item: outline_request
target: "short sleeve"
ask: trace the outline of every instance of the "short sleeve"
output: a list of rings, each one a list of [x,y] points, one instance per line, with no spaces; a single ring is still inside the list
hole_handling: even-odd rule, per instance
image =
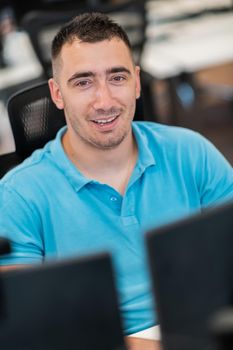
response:
[[[28,264],[39,263],[43,260],[43,241],[41,237],[41,225],[40,218],[36,209],[29,203],[17,192],[5,183],[0,183],[0,236],[4,237],[9,239],[11,244],[12,252],[9,256],[1,256],[0,261],[0,265]]]
[[[213,144],[205,138],[201,137],[200,147],[202,148],[200,153],[200,157],[197,165],[199,168],[199,178],[198,180],[200,196],[201,204],[203,207],[215,204],[233,199],[233,169],[231,165]]]

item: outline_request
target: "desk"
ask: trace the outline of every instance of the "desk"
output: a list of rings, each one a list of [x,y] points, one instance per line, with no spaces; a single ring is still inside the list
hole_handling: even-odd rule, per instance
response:
[[[19,32],[15,31],[8,34],[4,39],[4,48],[3,52],[5,57],[5,60],[8,65],[6,68],[0,69],[0,90],[3,90],[18,84],[35,79],[42,75],[42,68],[37,58],[31,45],[30,40],[28,36],[25,32]]]
[[[158,80],[165,80],[168,98],[167,104],[169,109],[169,123],[174,124],[179,124],[179,120],[186,111],[185,106],[191,107],[195,105],[197,108],[197,93],[194,73],[215,66],[233,62],[233,11],[228,10],[217,12],[197,12],[206,4],[206,0],[202,3],[197,0],[197,4],[190,0],[187,4],[194,6],[194,8],[185,8],[177,6],[175,14],[169,13],[169,7],[163,8],[165,2],[161,2],[161,9],[157,7],[157,2],[149,2],[148,15],[147,41],[143,52],[141,65],[145,71],[147,71]],[[181,81],[183,83],[182,98],[178,93]],[[189,94],[189,101],[184,101],[186,95]],[[174,6],[182,1],[174,1]],[[186,18],[185,16],[192,15],[194,10],[194,16]],[[218,2],[222,5],[222,1],[215,1],[215,6]],[[182,73],[185,73],[185,81]],[[183,13],[188,11],[189,9],[190,13]]]
[[[43,72],[42,68],[34,52],[27,34],[23,32],[19,32],[15,31],[8,34],[4,39],[4,53],[5,59],[8,64],[7,67],[0,69],[0,154],[11,152],[15,149],[14,142],[10,126],[6,109],[6,103],[10,95],[20,89],[24,88],[28,85],[41,81]]]
[[[15,150],[15,146],[13,137],[6,109],[5,105],[0,99],[0,155],[3,154],[7,153],[12,152]]]
[[[152,20],[149,25],[147,34],[148,42],[146,43],[142,58],[142,65],[144,69],[159,79],[164,79],[176,76],[183,72],[192,73],[210,66],[227,63],[233,61],[233,12],[228,12],[224,13],[203,15],[191,19],[166,23],[158,23]]]
[[[0,69],[0,90],[4,90],[11,87],[16,86],[27,81],[30,81],[39,77],[42,73],[42,69],[40,65],[36,62],[31,62],[24,65],[23,64],[10,67],[5,67],[7,68]]]

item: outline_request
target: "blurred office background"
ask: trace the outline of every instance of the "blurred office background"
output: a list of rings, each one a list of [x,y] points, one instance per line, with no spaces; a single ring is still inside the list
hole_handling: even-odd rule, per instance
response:
[[[233,165],[233,0],[137,0],[145,8],[145,24],[143,36],[143,45],[139,63],[144,71],[149,73],[152,96],[149,119],[153,116],[153,120],[161,123],[184,126],[199,131],[213,142]],[[131,2],[127,0],[44,0],[36,1],[31,4],[18,0],[0,0],[0,155],[14,150],[14,141],[9,121],[6,107],[8,98],[18,90],[44,80],[49,76],[32,40],[28,18],[34,18],[34,24],[41,20],[46,11],[50,12],[55,11],[57,16],[67,10],[74,15],[76,5],[78,14],[81,8],[92,10],[101,9],[105,6],[110,10],[115,6]],[[43,32],[40,37],[50,45],[51,27],[50,32],[46,34],[44,21]],[[137,17],[135,12],[133,19]]]

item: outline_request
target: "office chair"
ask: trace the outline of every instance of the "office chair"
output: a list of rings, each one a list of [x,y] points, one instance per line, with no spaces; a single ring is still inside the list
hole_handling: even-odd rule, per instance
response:
[[[30,156],[33,151],[44,146],[49,140],[53,139],[60,128],[65,125],[65,120],[63,111],[57,109],[51,99],[47,81],[46,81],[19,91],[10,98],[7,105],[8,114],[15,142],[16,153],[22,160]]]
[[[43,67],[45,78],[51,78],[51,43],[53,38],[61,26],[70,20],[75,16],[85,12],[102,12],[107,14],[124,28],[128,35],[131,43],[136,63],[140,63],[141,55],[145,41],[146,17],[145,0],[127,0],[118,4],[106,3],[102,3],[94,5],[94,1],[89,1],[89,5],[81,5],[74,2],[65,8],[61,7],[55,10],[47,9],[48,10],[42,9],[31,11],[25,14],[20,23],[20,27],[27,32],[39,61]]]
[[[58,110],[51,100],[47,81],[46,81],[20,90],[10,97],[7,104],[7,110],[15,144],[15,152],[4,154],[0,156],[0,179],[7,172],[20,163],[26,158],[35,150],[44,146],[46,142],[54,138],[58,130],[65,125],[65,120],[63,111]]]
[[[0,156],[0,179],[10,170],[22,162],[22,159],[18,156],[16,152],[10,152],[12,153],[2,154]]]

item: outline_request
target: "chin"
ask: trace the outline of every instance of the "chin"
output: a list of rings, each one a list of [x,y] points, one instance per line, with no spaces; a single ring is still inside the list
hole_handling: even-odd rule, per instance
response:
[[[107,150],[116,148],[123,142],[127,135],[127,134],[120,137],[113,139],[108,140],[105,142],[102,141],[102,140],[98,142],[97,140],[91,143],[95,146],[95,147],[100,149]]]

